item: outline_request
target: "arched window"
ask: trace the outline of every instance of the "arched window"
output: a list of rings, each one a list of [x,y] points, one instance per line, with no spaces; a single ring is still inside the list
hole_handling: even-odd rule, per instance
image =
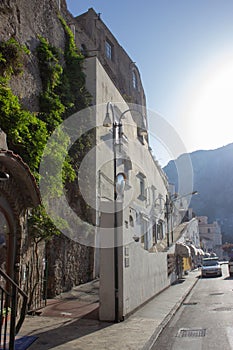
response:
[[[138,84],[136,72],[133,70],[132,73],[132,81],[133,87],[134,89],[138,89]]]
[[[134,227],[134,221],[132,216],[130,214],[129,218],[129,222],[131,227]]]

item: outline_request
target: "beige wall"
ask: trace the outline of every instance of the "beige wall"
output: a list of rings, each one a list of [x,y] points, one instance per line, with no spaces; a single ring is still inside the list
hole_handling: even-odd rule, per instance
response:
[[[116,163],[117,173],[123,172],[126,176],[127,183],[124,193],[123,202],[118,201],[118,205],[123,205],[123,212],[121,218],[121,226],[118,230],[118,240],[120,244],[117,250],[118,258],[119,296],[119,313],[123,317],[170,284],[171,276],[167,277],[167,252],[159,253],[151,252],[153,247],[152,236],[152,220],[162,220],[164,227],[164,234],[166,234],[164,205],[168,187],[166,177],[151,155],[147,142],[142,143],[137,134],[137,126],[130,112],[127,112],[122,120],[124,137],[121,147],[117,145],[117,159]],[[114,284],[114,249],[106,247],[113,243],[114,231],[109,224],[109,220],[113,223],[114,218],[111,212],[114,203],[113,198],[113,167],[114,161],[113,157],[112,126],[106,128],[102,126],[106,113],[107,102],[112,102],[115,117],[119,109],[121,114],[129,108],[98,60],[94,58],[87,58],[86,63],[86,76],[87,88],[93,96],[93,103],[96,107],[96,120],[98,125],[96,137],[96,158],[97,190],[97,208],[101,214],[100,218],[101,226],[97,234],[98,240],[105,248],[101,248],[100,261],[100,318],[104,320],[113,320],[115,307]],[[143,173],[145,192],[145,197],[140,197],[140,177]],[[142,221],[146,227],[146,236],[143,244],[141,240],[142,230]],[[161,207],[159,207],[158,197],[161,196]],[[138,236],[139,240],[135,243],[134,236]],[[113,112],[110,110],[110,118]],[[124,163],[128,161],[128,167]],[[136,106],[129,106],[136,109]]]
[[[139,71],[136,65],[119,43],[104,23],[99,15],[91,8],[85,13],[77,17],[75,22],[76,30],[76,40],[78,47],[85,45],[86,49],[86,54],[89,56],[96,56],[98,58],[105,69],[108,75],[123,97],[129,102],[141,105],[146,105],[146,100],[144,90],[143,88]],[[106,40],[111,44],[112,50],[112,59],[110,59],[106,56],[105,45]],[[133,71],[137,80],[137,87],[133,87]]]
[[[215,221],[209,225],[208,221],[208,217],[204,216],[200,216],[202,217],[198,217],[199,223],[200,238],[201,238],[205,248],[207,252],[208,251],[212,251],[212,250],[220,257],[222,257],[222,252],[223,254],[221,247],[222,243],[222,239],[221,228],[217,222]]]

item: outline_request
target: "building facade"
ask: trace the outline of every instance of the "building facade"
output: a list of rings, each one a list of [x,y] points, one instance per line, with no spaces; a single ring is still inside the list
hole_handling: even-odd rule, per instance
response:
[[[75,18],[75,20],[72,24],[75,35],[77,45],[85,57],[97,57],[103,67],[115,86],[119,91],[121,95],[126,102],[133,103],[144,106],[146,105],[146,99],[139,71],[136,65],[118,42],[117,40],[102,20],[100,14],[97,14],[91,7],[87,12]]]
[[[175,275],[168,273],[167,252],[166,238],[168,230],[166,216],[165,204],[168,193],[168,184],[166,176],[151,154],[150,149],[145,136],[141,135],[138,131],[143,129],[141,124],[145,117],[140,105],[126,103],[99,60],[95,57],[88,57],[85,64],[86,80],[86,87],[93,97],[93,108],[88,110],[88,114],[96,118],[96,144],[95,151],[91,157],[87,168],[90,175],[90,163],[95,164],[95,168],[92,167],[91,173],[95,174],[91,182],[90,194],[85,193],[86,198],[96,209],[96,267],[99,261],[100,283],[100,320],[114,320],[116,311],[115,296],[115,279],[117,273],[118,287],[118,315],[121,320],[140,305],[165,288],[175,279]],[[116,185],[114,179],[116,175],[120,175],[122,182]],[[107,126],[105,121],[107,115],[110,121]],[[114,139],[113,133],[116,126],[116,134]],[[117,272],[115,263],[117,253]],[[96,194],[94,197],[94,188],[96,188]]]
[[[201,261],[204,255],[204,253],[201,247],[200,237],[199,233],[198,220],[197,218],[193,218],[187,221],[180,224],[174,228],[174,235],[175,247],[174,247],[177,260],[177,264],[178,274],[181,278],[182,273],[197,267],[197,266],[201,264]]]
[[[222,248],[222,239],[221,228],[219,224],[215,221],[212,223],[208,223],[208,217],[204,216],[199,216],[198,219],[199,230],[200,232],[200,237],[202,245],[204,251],[208,253],[214,253],[221,258],[223,253]]]

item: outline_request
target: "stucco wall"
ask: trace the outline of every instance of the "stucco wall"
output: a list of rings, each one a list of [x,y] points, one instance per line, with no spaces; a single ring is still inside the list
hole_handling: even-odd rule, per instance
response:
[[[75,25],[77,33],[76,40],[79,47],[83,44],[85,45],[87,51],[87,55],[92,56],[97,56],[103,66],[114,84],[118,89],[126,100],[130,102],[142,105],[146,105],[146,100],[141,80],[140,73],[136,65],[123,48],[101,19],[101,16],[96,13],[91,7],[87,12],[77,17]],[[106,56],[105,45],[106,40],[109,42],[112,48],[112,59],[110,59]],[[132,75],[134,71],[137,81],[137,87],[133,87],[133,80]]]
[[[123,201],[117,201],[118,205],[124,207],[118,222],[122,222],[117,230],[117,241],[119,245],[117,249],[118,263],[119,303],[119,313],[122,318],[169,285],[171,277],[167,273],[167,252],[162,253],[148,252],[153,247],[152,238],[152,218],[165,222],[164,210],[156,210],[153,201],[157,196],[162,196],[162,207],[163,209],[168,186],[165,177],[151,155],[147,142],[142,143],[138,137],[136,124],[128,111],[122,120],[124,137],[121,146],[117,146],[117,154],[116,169],[117,173],[126,173],[127,186],[125,188]],[[114,255],[117,251],[113,249],[114,237],[114,232],[113,169],[114,160],[113,156],[112,125],[107,128],[102,126],[106,113],[107,103],[110,102],[119,109],[121,114],[129,108],[100,63],[97,58],[88,58],[86,62],[86,77],[87,87],[93,97],[93,103],[96,107],[96,122],[99,126],[97,131],[96,164],[96,173],[101,172],[103,176],[96,176],[99,181],[97,185],[98,191],[97,195],[101,205],[99,209],[101,217],[100,222],[99,237],[104,246],[100,253],[100,319],[114,320],[115,297],[114,290],[114,280],[116,272],[114,265]],[[143,173],[145,177],[145,198],[140,198],[140,185],[138,173]],[[142,232],[141,215],[148,221],[147,232]],[[145,233],[147,237],[147,247],[140,239]],[[131,164],[128,171],[123,160],[129,160]],[[134,242],[134,235],[138,235],[138,242]],[[152,185],[156,190],[152,197]],[[108,114],[113,117],[111,109]],[[109,210],[109,215],[105,212]],[[166,232],[166,226],[163,231]]]
[[[135,243],[130,244],[127,257],[124,250],[124,259],[128,258],[129,267],[124,267],[124,276],[123,280],[124,294],[124,302],[123,315],[126,315],[131,312],[140,305],[168,286],[170,285],[170,277],[167,276],[167,253],[150,253]]]

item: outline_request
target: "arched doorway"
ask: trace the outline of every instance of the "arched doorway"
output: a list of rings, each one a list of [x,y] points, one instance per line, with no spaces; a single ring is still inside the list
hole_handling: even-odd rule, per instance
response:
[[[40,201],[39,191],[35,179],[26,163],[24,163],[21,157],[8,150],[0,149],[0,173],[5,173],[10,176],[6,179],[0,180],[0,254],[1,256],[0,267],[3,267],[8,276],[26,292],[30,294],[30,285],[25,278],[31,274],[31,267],[33,244],[28,236],[27,221],[28,210],[39,205]],[[29,274],[25,275],[25,267],[28,267],[27,273]]]

